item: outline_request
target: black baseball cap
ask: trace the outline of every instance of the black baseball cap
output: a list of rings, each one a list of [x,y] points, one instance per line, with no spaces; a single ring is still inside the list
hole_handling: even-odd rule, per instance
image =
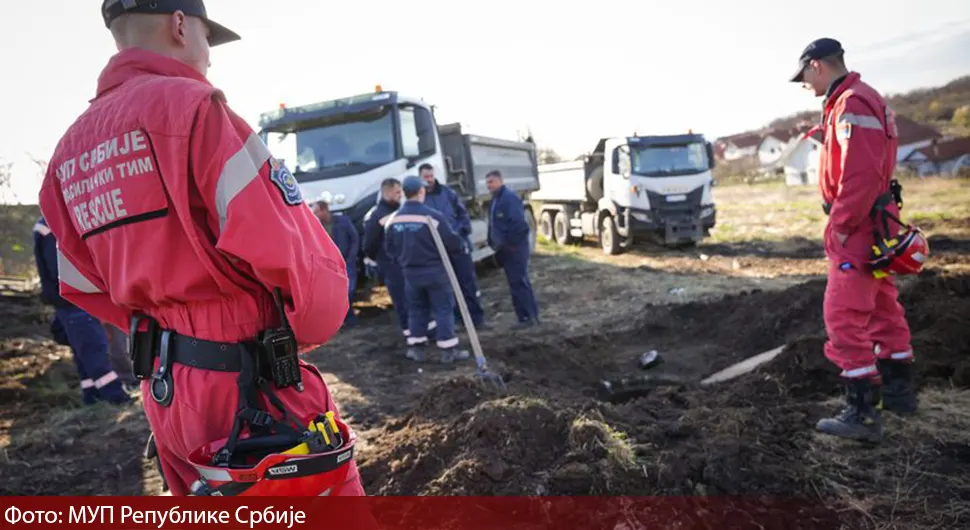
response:
[[[209,29],[210,33],[208,41],[211,47],[242,39],[239,35],[225,27],[209,19],[206,10],[203,0],[103,0],[101,11],[106,27],[110,27],[111,22],[121,15],[129,13],[162,14],[169,14],[180,10],[186,15],[202,19]]]
[[[795,75],[791,77],[790,82],[802,82],[804,70],[812,60],[818,60],[827,57],[839,54],[844,53],[841,44],[837,40],[829,38],[820,38],[810,43],[803,51],[799,60],[799,65]]]

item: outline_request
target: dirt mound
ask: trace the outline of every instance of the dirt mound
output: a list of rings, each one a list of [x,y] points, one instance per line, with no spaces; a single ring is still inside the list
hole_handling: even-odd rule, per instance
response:
[[[537,399],[511,396],[482,403],[463,412],[450,422],[429,425],[413,417],[402,426],[395,425],[385,430],[383,436],[390,436],[393,443],[381,443],[382,448],[391,448],[388,454],[376,456],[387,465],[364,468],[363,477],[365,488],[374,487],[374,481],[392,479],[380,487],[379,493],[395,495],[411,494],[436,495],[538,494],[529,477],[535,470],[548,469],[561,452],[562,441],[568,432],[565,417],[544,401]]]
[[[0,300],[0,338],[31,338],[41,340],[50,337],[50,324],[53,318],[53,308],[46,306],[36,297],[22,297],[4,296]]]
[[[940,273],[930,271],[921,276],[918,282],[903,290],[900,298],[907,312],[907,316],[913,333],[913,345],[917,363],[918,384],[922,385],[948,381],[960,387],[970,388],[970,326],[967,319],[970,314],[970,276]]]
[[[496,397],[496,392],[492,387],[479,384],[476,380],[467,377],[451,378],[433,386],[424,393],[420,401],[412,413],[412,417],[434,420],[452,417],[479,404],[488,397]]]

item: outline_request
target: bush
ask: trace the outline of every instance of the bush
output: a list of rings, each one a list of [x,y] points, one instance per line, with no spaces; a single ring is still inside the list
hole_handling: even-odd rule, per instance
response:
[[[970,105],[964,105],[959,108],[955,110],[952,116],[951,120],[953,124],[964,127],[970,127]]]

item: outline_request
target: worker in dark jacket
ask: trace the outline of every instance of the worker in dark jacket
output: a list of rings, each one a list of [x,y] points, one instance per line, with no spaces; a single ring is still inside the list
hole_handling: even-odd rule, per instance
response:
[[[523,203],[519,197],[505,187],[503,176],[499,170],[493,170],[486,175],[486,186],[493,195],[489,211],[488,236],[488,244],[495,251],[497,259],[502,266],[506,274],[518,322],[514,327],[521,328],[533,326],[539,322],[539,311],[534,292],[528,276],[528,262],[531,249],[529,243],[530,228],[525,219]]]
[[[354,295],[356,290],[357,274],[357,259],[360,248],[360,235],[349,218],[343,215],[332,215],[329,209],[329,204],[325,201],[318,201],[312,205],[313,212],[323,225],[327,233],[337,246],[346,264],[346,270],[348,278],[348,291],[349,307],[344,323],[344,327],[354,327],[357,322],[353,307]]]
[[[400,207],[401,186],[399,181],[389,177],[382,182],[379,202],[366,213],[364,219],[364,254],[366,258],[376,263],[383,282],[387,289],[396,313],[399,325],[405,337],[409,334],[408,329],[407,303],[405,296],[403,276],[399,265],[388,258],[384,248],[385,232],[384,228],[389,218]]]
[[[447,363],[468,358],[468,352],[457,349],[459,341],[454,331],[454,292],[431,229],[438,233],[449,257],[462,251],[461,240],[441,213],[423,204],[426,193],[424,183],[419,177],[409,176],[404,179],[402,186],[407,201],[390,218],[386,224],[385,248],[387,255],[401,265],[405,281],[408,306],[409,330],[407,358],[423,362],[428,341],[427,332],[428,322],[432,315],[437,323],[436,343],[441,352],[440,362]]]
[[[467,210],[455,191],[449,187],[438,182],[431,164],[425,163],[418,168],[427,188],[424,204],[440,212],[461,239],[463,251],[453,256],[451,260],[471,318],[476,329],[486,329],[484,312],[480,299],[481,294],[478,285],[474,263],[471,254],[472,248],[470,237],[472,231],[470,217]],[[461,316],[456,307],[456,319],[460,322]]]
[[[58,274],[57,245],[55,238],[43,217],[36,222],[33,231],[34,251],[44,302],[55,307],[55,322],[52,327],[61,343],[66,341],[71,348],[80,379],[83,404],[90,405],[100,400],[115,404],[128,403],[131,399],[124,389],[118,374],[112,369],[108,356],[108,345],[106,333],[100,322],[89,314],[61,297]]]

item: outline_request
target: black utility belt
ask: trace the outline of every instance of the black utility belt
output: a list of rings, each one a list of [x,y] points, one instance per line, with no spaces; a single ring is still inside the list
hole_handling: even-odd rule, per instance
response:
[[[268,330],[261,333],[259,339],[237,343],[215,342],[178,334],[176,331],[161,329],[155,320],[144,316],[136,316],[132,320],[129,344],[133,375],[139,380],[151,380],[151,393],[153,400],[166,407],[171,403],[174,393],[171,370],[174,363],[198,369],[234,373],[241,373],[246,365],[255,366],[254,379],[263,379],[273,382],[278,389],[293,385],[302,390],[302,381],[295,338],[290,330]],[[149,328],[143,331],[137,330],[146,320]],[[158,370],[154,368],[156,358],[160,360]]]
[[[890,180],[888,191],[878,196],[874,204],[869,213],[870,217],[874,219],[879,213],[883,213],[889,204],[895,203],[899,209],[902,209],[903,202],[902,197],[902,187],[898,180],[894,178]],[[832,203],[823,203],[822,208],[826,216],[830,215]]]

